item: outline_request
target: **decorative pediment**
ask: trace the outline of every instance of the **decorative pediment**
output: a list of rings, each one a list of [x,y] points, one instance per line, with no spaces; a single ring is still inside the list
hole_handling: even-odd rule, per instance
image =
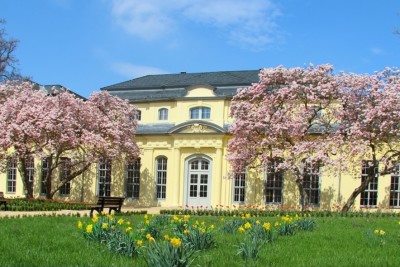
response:
[[[174,127],[169,130],[169,133],[178,134],[176,133],[183,134],[193,134],[214,133],[218,134],[225,133],[226,133],[225,129],[215,124],[209,122],[201,121],[195,120],[197,121],[191,121],[180,124]]]

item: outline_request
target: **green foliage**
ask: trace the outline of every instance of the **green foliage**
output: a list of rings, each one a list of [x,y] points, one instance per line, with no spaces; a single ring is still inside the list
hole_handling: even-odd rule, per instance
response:
[[[79,202],[73,202],[57,200],[51,200],[42,198],[38,198],[34,199],[34,198],[29,199],[21,198],[17,198],[13,199],[8,199],[7,206],[9,211],[47,211],[70,210],[88,210],[88,204]],[[4,205],[0,206],[0,210],[4,210]]]
[[[250,258],[254,260],[258,258],[259,254],[260,251],[264,243],[265,243],[263,239],[256,235],[247,235],[237,246],[237,255],[239,255],[244,259],[248,259]]]
[[[188,244],[184,245],[174,246],[169,242],[154,242],[148,245],[150,246],[144,248],[144,259],[148,267],[164,267],[168,266],[179,267],[187,267],[192,266],[195,250]]]
[[[224,233],[228,233],[231,234],[237,232],[238,227],[242,225],[243,222],[242,219],[234,218],[225,221],[222,226],[222,230]]]
[[[365,238],[367,242],[368,246],[373,247],[381,247],[385,246],[387,242],[386,239],[386,233],[384,230],[378,229],[373,230],[371,229],[367,229],[365,233]]]
[[[276,238],[276,235],[274,231],[270,230],[266,230],[265,227],[260,224],[254,224],[250,230],[248,232],[249,236],[254,237],[252,238],[257,238],[261,240],[265,243],[269,243],[273,242]]]
[[[309,231],[313,231],[315,228],[316,227],[316,223],[314,219],[312,218],[304,218],[297,221],[297,225],[300,230]]]

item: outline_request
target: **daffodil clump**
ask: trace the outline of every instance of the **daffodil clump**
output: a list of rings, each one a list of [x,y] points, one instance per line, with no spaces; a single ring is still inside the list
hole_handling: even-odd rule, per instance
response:
[[[184,242],[190,244],[194,249],[198,250],[202,250],[207,249],[216,245],[213,231],[215,227],[214,224],[207,225],[205,221],[193,220],[190,215],[185,215],[183,216],[173,216],[171,222],[173,226],[174,231],[179,235]]]
[[[376,246],[383,247],[385,244],[386,246],[386,232],[382,229],[376,229],[374,230],[367,230],[366,234],[365,236],[369,245],[373,247],[378,247]]]
[[[121,218],[116,220],[113,214],[106,214],[103,212],[96,215],[87,222],[79,221],[77,222],[77,226],[83,234],[87,239],[97,241],[101,243],[106,243],[110,250],[118,252],[125,255],[133,256],[138,254],[138,249],[140,242],[133,233],[133,229],[130,221],[126,221]]]

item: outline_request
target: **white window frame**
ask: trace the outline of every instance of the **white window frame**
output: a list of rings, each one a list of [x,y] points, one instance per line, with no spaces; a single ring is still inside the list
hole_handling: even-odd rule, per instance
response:
[[[190,109],[190,115],[189,113],[190,119],[210,119],[211,117],[211,108],[203,106],[197,106]],[[198,116],[192,116],[194,115],[193,112],[196,111],[196,115]]]
[[[391,178],[390,191],[389,206],[392,208],[400,208],[400,163],[397,163],[396,166],[396,170],[392,173]]]
[[[126,183],[125,188],[125,196],[128,198],[135,199],[139,199],[140,195],[140,172],[141,162],[140,158],[135,160],[127,162],[126,166],[125,183]]]
[[[45,179],[49,171],[49,158],[47,157],[43,158],[42,157],[41,174],[40,189],[40,193],[41,195],[45,195],[47,193],[47,189],[45,181]]]
[[[167,108],[160,108],[158,111],[158,120],[168,120],[168,114],[169,112]]]
[[[321,164],[317,162],[311,163],[304,162],[304,175],[303,179],[304,201],[304,205],[309,206],[319,206],[320,204],[321,192]],[[310,201],[314,199],[314,193],[318,194],[317,195],[317,202],[313,201],[313,202]],[[317,186],[313,185],[315,184],[315,177],[318,177],[318,184]],[[309,186],[306,186],[306,183],[309,183]],[[318,169],[319,170],[315,171],[317,167]],[[308,194],[306,194],[306,191],[308,191]]]
[[[161,200],[165,200],[166,198],[167,175],[168,165],[168,158],[164,156],[160,156],[156,158],[156,199]]]
[[[97,185],[97,195],[100,196],[111,196],[111,192],[112,176],[111,178],[112,170],[112,161],[109,159],[101,159],[98,164]]]
[[[16,193],[16,186],[17,166],[17,162],[16,158],[8,158],[7,163],[7,193]]]
[[[246,202],[246,189],[247,177],[246,172],[239,172],[241,173],[236,173],[234,174],[233,183],[233,192],[232,190],[233,203],[235,203],[242,204]]]
[[[266,167],[265,171],[264,192],[264,203],[268,205],[282,205],[283,201],[283,184],[284,180],[282,171],[276,171],[276,166],[280,163],[278,158],[273,160],[269,160]],[[267,198],[268,194],[268,190],[272,192],[272,201],[268,201]],[[281,186],[276,186],[277,182],[281,184]],[[280,201],[277,201],[279,197],[280,197]],[[273,186],[268,186],[271,185]]]
[[[374,171],[375,176],[372,182],[369,183],[367,188],[363,191],[360,194],[360,207],[362,207],[373,208],[377,206],[378,202],[378,168],[380,167],[376,167],[373,171]],[[361,184],[365,178],[366,180],[368,176],[369,163],[372,161],[368,160],[363,160],[362,162],[361,177]],[[369,204],[362,204],[366,202]]]

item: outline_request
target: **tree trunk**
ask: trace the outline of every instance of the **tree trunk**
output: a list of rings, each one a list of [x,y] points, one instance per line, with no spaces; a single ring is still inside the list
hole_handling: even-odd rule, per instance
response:
[[[296,184],[297,184],[300,196],[300,200],[301,208],[302,211],[305,211],[305,197],[303,184],[303,180],[301,179],[296,179]]]
[[[20,158],[19,160],[18,169],[21,174],[22,178],[23,185],[25,189],[25,197],[28,198],[33,198],[33,182],[31,182],[29,181],[29,177],[26,165],[26,159],[24,158]]]
[[[370,173],[368,176],[368,178],[363,181],[360,186],[355,189],[348,199],[345,204],[342,208],[342,212],[346,212],[350,210],[354,203],[357,196],[361,193],[366,189],[368,188],[368,184],[373,181],[375,175],[374,173]],[[372,167],[375,168],[375,165]]]

